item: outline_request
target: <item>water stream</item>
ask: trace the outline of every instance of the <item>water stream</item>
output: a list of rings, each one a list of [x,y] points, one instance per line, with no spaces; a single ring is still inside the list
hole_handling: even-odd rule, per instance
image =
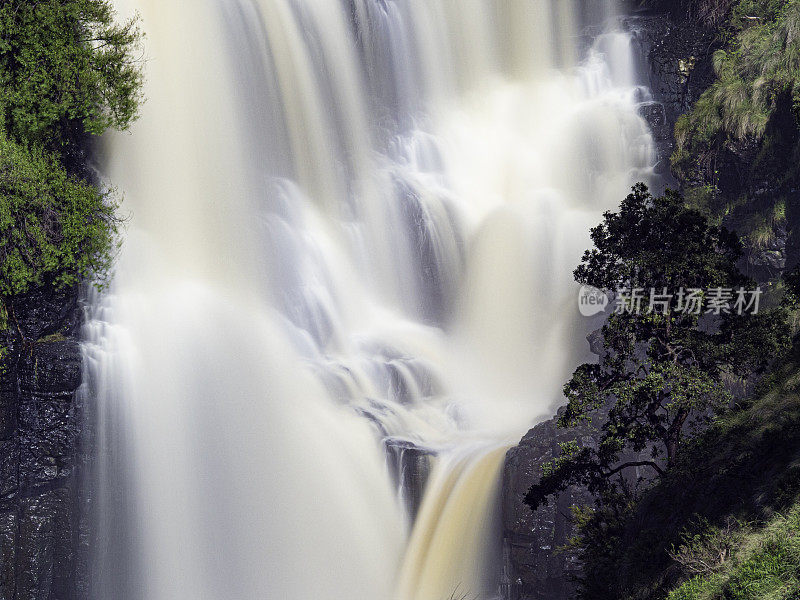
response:
[[[106,138],[103,171],[124,194],[128,226],[112,290],[93,301],[85,346],[86,393],[94,405],[94,597],[99,600],[447,600],[452,597],[487,600],[499,594],[498,494],[505,450],[536,422],[553,414],[565,378],[587,352],[571,275],[603,210],[616,206],[632,183],[652,176],[653,141],[637,107],[650,98],[638,79],[631,37],[619,26],[613,2],[597,0],[115,0],[121,16],[139,12],[146,32],[146,105],[132,132]]]

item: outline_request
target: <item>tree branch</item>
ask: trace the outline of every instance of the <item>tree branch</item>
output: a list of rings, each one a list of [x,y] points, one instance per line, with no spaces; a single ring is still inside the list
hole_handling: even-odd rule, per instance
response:
[[[652,461],[631,461],[618,466],[610,471],[601,475],[605,478],[608,478],[625,469],[630,467],[649,466],[658,472],[662,477],[665,473],[664,470],[656,463]]]

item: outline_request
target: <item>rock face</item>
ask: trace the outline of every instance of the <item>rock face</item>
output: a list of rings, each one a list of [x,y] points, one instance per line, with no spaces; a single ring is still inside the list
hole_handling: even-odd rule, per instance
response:
[[[387,456],[388,465],[397,489],[412,522],[415,519],[421,505],[425,486],[431,470],[431,458],[434,454],[429,450],[417,446],[411,442],[389,438],[384,441],[384,446]]]
[[[716,35],[693,20],[686,18],[686,14],[655,10],[644,11],[626,19],[625,24],[633,33],[634,40],[642,60],[654,102],[642,106],[642,115],[651,126],[659,151],[660,162],[658,171],[663,175],[669,174],[669,160],[674,148],[673,132],[678,118],[689,110],[715,79],[711,56],[716,47],[715,43]]]
[[[559,443],[578,439],[581,444],[594,445],[594,439],[590,431],[563,430],[556,427],[556,418],[536,426],[507,454],[503,478],[503,551],[504,567],[503,578],[504,596],[509,600],[547,600],[572,598],[575,590],[574,577],[579,574],[580,567],[577,552],[563,548],[573,533],[570,519],[572,506],[590,504],[591,498],[585,490],[573,487],[560,494],[556,499],[534,513],[522,501],[527,491],[540,475],[542,464],[559,455]]]
[[[510,600],[567,600],[573,598],[576,586],[573,580],[580,572],[579,556],[573,551],[562,548],[575,531],[571,523],[571,506],[591,504],[591,500],[584,489],[570,488],[534,514],[523,502],[526,491],[540,478],[541,466],[559,453],[559,443],[577,439],[580,444],[590,446],[596,443],[591,429],[557,430],[554,418],[535,427],[507,454],[503,481],[504,595]],[[689,109],[714,79],[711,56],[715,48],[713,34],[688,17],[679,1],[649,1],[650,8],[626,19],[625,24],[632,32],[655,100],[640,107],[641,114],[650,124],[658,147],[660,160],[657,171],[668,185],[676,185],[669,172],[669,161],[674,145],[673,132],[678,117]],[[587,339],[594,354],[602,353],[602,340],[597,331]]]
[[[58,294],[38,291],[14,302],[8,314],[12,332],[0,338],[0,346],[7,348],[0,378],[0,600],[68,600],[84,598],[85,581],[82,576],[85,554],[82,550],[85,528],[81,518],[80,470],[83,462],[79,443],[82,417],[76,398],[82,375],[82,358],[77,336],[80,319],[76,290]]]

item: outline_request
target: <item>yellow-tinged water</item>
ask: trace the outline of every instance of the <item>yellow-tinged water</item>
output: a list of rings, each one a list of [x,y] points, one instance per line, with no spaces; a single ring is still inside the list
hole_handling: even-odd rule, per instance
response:
[[[648,93],[638,85],[631,37],[614,26],[612,2],[553,0],[115,0],[121,14],[140,13],[147,35],[144,54],[147,102],[133,131],[106,139],[104,172],[125,194],[124,210],[131,217],[112,293],[96,300],[86,335],[86,370],[98,424],[95,599],[131,600],[447,600],[452,595],[485,600],[497,595],[499,566],[498,492],[507,446],[559,404],[561,383],[587,353],[571,273],[588,243],[588,229],[639,180],[650,178],[654,159],[650,134],[637,109]],[[392,474],[410,466],[388,464],[392,443],[432,456],[422,505],[412,524]],[[604,33],[585,43],[581,34],[589,23]]]

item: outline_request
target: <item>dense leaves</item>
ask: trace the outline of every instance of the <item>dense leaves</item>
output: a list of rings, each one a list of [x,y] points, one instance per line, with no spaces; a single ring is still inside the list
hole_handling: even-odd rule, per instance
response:
[[[116,226],[113,203],[93,186],[68,175],[52,156],[40,150],[28,149],[13,142],[0,134],[0,297],[10,297],[24,292],[32,287],[48,283],[60,287],[73,284],[91,275],[104,277],[114,253]]]
[[[725,413],[707,430],[687,443],[672,468],[631,502],[612,502],[576,511],[581,534],[573,541],[583,550],[583,572],[580,599],[661,600],[687,580],[691,580],[675,598],[729,598],[726,581],[736,582],[739,565],[747,564],[762,525],[774,520],[776,514],[784,514],[800,501],[800,362],[800,347],[796,344],[791,357],[762,379],[754,396],[742,402],[741,408]],[[755,571],[749,585],[774,584],[775,580]],[[706,563],[705,572],[698,575],[699,562]],[[774,598],[795,598],[790,592]]]
[[[142,75],[137,49],[141,36],[135,19],[117,26],[110,4],[102,0],[1,0],[0,5],[0,103],[7,132],[15,139],[42,144],[55,149],[73,142],[83,132],[99,134],[109,127],[125,129],[136,116],[139,103]]]
[[[576,444],[564,445],[560,456],[544,470],[540,483],[532,487],[526,500],[534,508],[547,501],[548,496],[576,482],[585,485],[602,499],[614,494],[624,480],[616,476],[630,466],[649,467],[654,474],[660,474],[673,463],[687,430],[705,426],[711,417],[731,404],[731,396],[724,382],[760,372],[790,344],[784,308],[753,314],[754,306],[748,310],[718,309],[712,290],[755,290],[755,284],[743,277],[735,266],[742,250],[736,236],[713,224],[701,213],[688,207],[674,191],[655,199],[641,183],[623,202],[618,213],[605,213],[604,222],[591,231],[595,249],[587,251],[575,273],[577,282],[610,291],[640,288],[664,293],[663,304],[649,306],[646,299],[637,311],[633,305],[610,316],[602,330],[605,354],[598,364],[581,364],[564,388],[568,403],[558,425],[567,428],[596,417],[603,422],[598,447],[580,447]],[[698,294],[698,310],[687,310],[688,289],[704,290]],[[624,453],[636,453],[637,459],[622,461]]]
[[[141,35],[136,18],[117,25],[111,5],[107,0],[0,0],[0,329],[5,328],[8,300],[38,286],[65,287],[91,277],[101,285],[107,275],[116,249],[117,222],[114,215],[116,204],[111,194],[102,192],[86,180],[90,172],[84,159],[88,136],[100,134],[108,128],[126,129],[136,117],[141,98],[142,65],[138,55]]]

